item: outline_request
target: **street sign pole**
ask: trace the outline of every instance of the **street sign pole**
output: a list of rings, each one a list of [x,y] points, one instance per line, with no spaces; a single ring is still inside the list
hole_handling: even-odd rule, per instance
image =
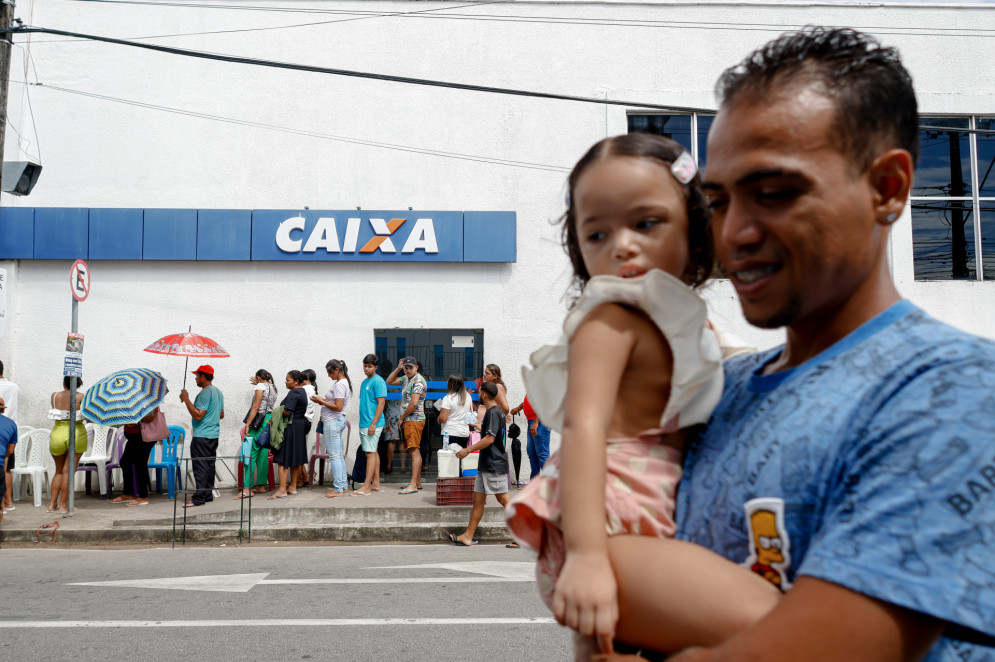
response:
[[[68,485],[68,509],[67,516],[74,516],[74,510],[75,475],[76,465],[75,458],[76,408],[77,376],[70,376],[70,385],[69,424],[69,445],[67,453],[67,462],[69,462]],[[74,334],[78,332],[78,311],[79,303],[74,295],[72,301],[71,330]]]
[[[76,432],[77,394],[78,380],[82,373],[82,339],[78,334],[78,314],[79,302],[87,298],[90,287],[90,276],[88,267],[84,260],[76,260],[70,269],[70,283],[72,298],[71,331],[67,342],[64,374],[70,377],[69,430],[69,445],[67,451],[68,473],[67,498],[67,516],[74,516],[74,502],[76,461],[75,452]]]

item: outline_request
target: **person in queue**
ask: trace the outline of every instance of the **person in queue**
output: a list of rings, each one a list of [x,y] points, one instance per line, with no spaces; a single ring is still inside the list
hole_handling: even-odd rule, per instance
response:
[[[507,389],[506,385],[503,381],[500,367],[495,364],[487,364],[477,386],[479,390],[484,383],[494,383],[498,389],[498,394],[495,401],[496,403],[506,415],[506,423],[511,423],[510,407],[507,398]],[[482,403],[478,403],[477,412],[477,420],[482,422],[486,409]]]
[[[453,372],[449,377],[447,383],[447,393],[441,401],[438,421],[442,427],[442,434],[448,434],[448,444],[454,444],[465,449],[469,444],[469,426],[466,417],[474,415],[474,407],[472,399],[466,388],[465,383],[461,375]]]
[[[127,506],[138,506],[149,505],[148,497],[150,486],[150,482],[148,466],[150,455],[155,445],[155,441],[148,442],[143,438],[141,424],[152,422],[160,411],[158,406],[138,422],[123,425],[123,431],[126,441],[120,461],[120,466],[122,473],[122,495],[112,499],[110,503],[123,503]]]
[[[253,400],[245,419],[245,436],[241,453],[243,465],[243,489],[233,498],[236,500],[249,497],[254,493],[261,494],[268,491],[269,448],[268,439],[270,428],[266,418],[276,404],[278,393],[272,374],[268,370],[260,369],[248,380],[253,387]],[[253,430],[252,423],[262,414],[262,424]],[[258,436],[267,437],[257,441]]]
[[[326,362],[326,371],[333,384],[323,398],[313,394],[309,400],[321,407],[321,420],[326,451],[329,456],[333,479],[332,488],[323,495],[327,499],[346,495],[347,481],[346,466],[344,456],[342,434],[346,427],[347,420],[344,412],[352,392],[351,382],[346,364],[343,360],[333,359]]]
[[[213,500],[213,492],[215,481],[216,458],[220,433],[220,422],[224,417],[224,397],[220,390],[213,385],[215,374],[213,367],[205,364],[193,371],[196,384],[201,390],[192,402],[186,389],[181,390],[179,398],[185,405],[192,420],[190,454],[196,489],[191,499],[185,502],[184,507],[200,506]]]
[[[63,377],[64,390],[51,394],[48,418],[55,421],[50,436],[50,452],[55,463],[55,468],[50,487],[50,500],[48,512],[57,511],[65,514],[68,510],[68,491],[73,488],[69,483],[69,426],[71,396],[70,385],[71,376]],[[75,440],[75,462],[78,466],[79,459],[86,450],[88,440],[85,426],[79,414],[84,392],[79,388],[83,383],[82,378],[77,378]]]
[[[282,499],[297,493],[297,482],[298,474],[308,461],[306,433],[307,425],[306,412],[308,400],[303,386],[304,376],[301,371],[291,370],[286,374],[285,383],[288,394],[281,403],[282,409],[282,417],[289,422],[284,426],[282,442],[274,455],[274,462],[279,465],[279,484],[275,493],[267,498],[272,499]]]
[[[749,569],[785,594],[764,618],[731,637],[667,658],[676,662],[700,662],[736,659],[887,662],[995,659],[995,573],[992,568],[995,472],[991,438],[995,425],[995,344],[940,323],[897,293],[888,262],[889,234],[906,207],[919,148],[917,104],[912,82],[896,50],[850,29],[810,27],[768,43],[722,75],[717,86],[721,106],[708,138],[708,171],[703,181],[710,199],[717,253],[737,293],[746,320],[761,328],[786,328],[785,345],[728,361],[724,394],[703,437],[690,446],[677,504],[679,538],[708,548]],[[690,588],[696,578],[657,561],[655,541],[635,540],[612,556],[619,568],[643,582]],[[681,610],[659,598],[622,602],[619,635],[624,641],[628,622],[669,623]]]
[[[369,353],[363,358],[363,370],[366,377],[360,387],[360,436],[361,450],[366,456],[366,471],[364,483],[351,493],[355,496],[367,496],[374,492],[382,492],[379,472],[380,466],[378,447],[380,438],[385,426],[384,412],[387,392],[385,380],[377,374],[379,360],[376,354]]]
[[[6,409],[6,403],[2,397],[0,397],[0,462],[4,462],[5,458],[12,455],[18,440],[18,436],[16,423],[12,419],[2,415]],[[7,482],[4,470],[0,470],[0,495],[6,494]],[[2,522],[7,509],[0,507],[0,522]]]
[[[427,382],[419,372],[417,359],[409,356],[402,359],[386,380],[387,385],[402,385],[402,411],[399,423],[405,448],[411,459],[411,479],[408,485],[402,486],[400,494],[412,494],[422,489],[421,480],[422,459],[420,449],[421,440],[426,420],[424,409],[424,400],[427,390]],[[397,376],[403,370],[403,376]]]

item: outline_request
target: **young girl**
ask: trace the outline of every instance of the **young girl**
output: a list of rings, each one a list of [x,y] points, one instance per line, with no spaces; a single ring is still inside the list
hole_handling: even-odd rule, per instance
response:
[[[537,576],[540,593],[560,623],[579,632],[577,659],[587,659],[596,643],[602,653],[611,653],[613,639],[663,652],[720,642],[766,613],[777,599],[778,591],[756,576],[702,548],[667,539],[675,533],[674,503],[688,429],[706,422],[722,394],[721,348],[707,324],[707,307],[692,288],[702,285],[713,269],[713,256],[706,203],[693,160],[675,141],[648,134],[628,134],[595,143],[570,174],[563,238],[581,294],[566,317],[562,339],[535,352],[523,374],[531,404],[545,424],[562,432],[562,449],[548,459],[542,473],[508,505],[509,526],[520,544],[538,552]]]

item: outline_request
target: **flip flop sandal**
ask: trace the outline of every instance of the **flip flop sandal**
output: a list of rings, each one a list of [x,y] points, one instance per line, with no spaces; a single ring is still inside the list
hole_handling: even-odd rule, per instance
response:
[[[399,493],[402,494],[412,494],[417,493],[417,489],[410,488],[406,486],[402,489],[401,489]]]
[[[463,546],[465,547],[473,545],[477,545],[479,541],[473,540],[469,545],[459,540],[455,535],[451,533],[447,533],[448,538],[451,544],[458,546]]]

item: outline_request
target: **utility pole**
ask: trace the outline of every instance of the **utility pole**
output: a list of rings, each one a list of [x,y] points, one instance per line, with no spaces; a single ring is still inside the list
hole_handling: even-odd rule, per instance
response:
[[[0,39],[0,161],[2,161],[4,152],[7,117],[8,91],[10,72],[10,66],[12,46],[12,34],[6,33]],[[11,28],[15,6],[13,0],[0,0],[0,30],[7,30]],[[0,172],[0,186],[2,186],[2,172]]]

